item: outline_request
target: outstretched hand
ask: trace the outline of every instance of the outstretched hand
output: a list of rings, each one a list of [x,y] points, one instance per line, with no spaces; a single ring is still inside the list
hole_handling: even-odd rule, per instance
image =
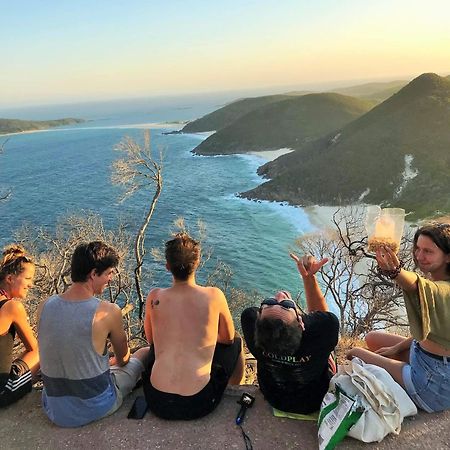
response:
[[[389,271],[393,270],[399,266],[400,262],[397,255],[392,249],[387,246],[384,246],[376,250],[376,258],[379,268],[384,271]]]
[[[328,258],[324,258],[318,262],[315,257],[311,255],[304,255],[301,259],[293,253],[289,253],[290,257],[296,262],[297,266],[299,272],[302,277],[310,277],[314,275],[328,262]]]

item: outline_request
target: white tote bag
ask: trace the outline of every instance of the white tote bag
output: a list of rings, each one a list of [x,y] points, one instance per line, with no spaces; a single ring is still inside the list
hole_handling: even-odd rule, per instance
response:
[[[359,398],[361,404],[364,408],[364,412],[357,422],[349,431],[348,435],[364,442],[380,441],[389,433],[399,434],[404,417],[417,414],[417,408],[404,390],[385,369],[371,364],[367,364],[358,358],[339,366],[337,374],[330,381],[330,388],[332,392],[337,384],[348,395],[354,398]]]

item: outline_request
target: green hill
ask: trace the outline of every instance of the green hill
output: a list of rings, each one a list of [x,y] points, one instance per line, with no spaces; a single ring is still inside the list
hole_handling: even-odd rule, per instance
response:
[[[380,103],[388,98],[405,86],[409,82],[404,80],[396,80],[398,81],[368,83],[346,87],[331,89],[327,91],[293,91],[278,95],[271,95],[252,98],[246,98],[237,100],[211,113],[190,122],[180,131],[183,133],[190,133],[216,131],[224,128],[248,113],[262,106],[288,99],[294,96],[302,96],[313,93],[322,93],[331,92],[363,99],[373,102],[373,104]]]
[[[343,88],[333,89],[333,92],[351,96],[375,101],[379,103],[387,99],[406,85],[409,81],[401,80],[389,82],[379,82],[369,83]]]
[[[0,119],[0,134],[15,133],[29,131],[41,130],[61,126],[65,126],[85,122],[81,119],[67,118],[54,120],[44,121],[32,121],[13,119]]]
[[[209,137],[194,149],[195,153],[205,155],[239,153],[251,151],[260,151],[287,147],[292,148],[297,148],[307,142],[340,128],[366,112],[373,106],[371,102],[337,94],[329,93],[290,97],[286,99],[262,106],[253,110]]]
[[[304,95],[310,93],[318,93],[331,92],[369,100],[380,103],[388,98],[398,91],[409,82],[405,80],[396,80],[398,81],[380,82],[374,82],[339,88],[332,88],[325,91],[292,91],[286,94],[291,95]]]
[[[315,204],[330,205],[345,204],[362,201],[369,203],[403,207],[419,217],[433,215],[436,210],[450,212],[450,80],[434,74],[423,74],[415,79],[397,93],[356,120],[343,127],[340,131],[307,144],[295,151],[261,167],[260,174],[274,179],[242,195],[246,197],[290,202],[299,205]]]
[[[313,93],[325,93],[323,92],[301,91],[292,91],[284,94],[263,96],[259,97],[239,99],[221,108],[198,119],[191,121],[180,132],[189,133],[215,131],[219,130],[229,125],[248,113],[262,106],[288,99],[294,97],[302,96]],[[332,92],[373,101],[375,103],[379,103],[395,93],[402,87],[407,84],[407,81],[394,81],[388,82],[369,83],[342,88],[333,89],[327,92]]]
[[[237,100],[215,111],[189,123],[181,130],[184,133],[189,133],[213,131],[221,129],[230,124],[244,115],[253,110],[262,106],[290,98],[290,95],[272,95],[266,96],[252,98],[248,98]]]

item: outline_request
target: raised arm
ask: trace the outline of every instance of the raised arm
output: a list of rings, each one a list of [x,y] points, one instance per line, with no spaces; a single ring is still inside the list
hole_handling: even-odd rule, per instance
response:
[[[233,342],[235,334],[235,329],[232,317],[226,300],[225,296],[221,290],[217,288],[210,288],[215,290],[215,294],[217,297],[219,304],[219,314],[218,337],[217,342],[224,344],[230,344]]]
[[[401,268],[399,259],[393,250],[386,246],[377,250],[376,257],[378,265],[382,272],[386,273],[388,276],[390,272],[394,276],[393,280],[405,291],[410,292],[417,290],[417,283],[418,275],[414,272],[407,271]]]
[[[315,275],[320,268],[328,262],[328,258],[325,258],[318,262],[313,256],[309,255],[305,256],[301,259],[293,253],[290,253],[290,257],[296,262],[298,270],[302,278],[305,290],[307,309],[308,312],[319,311],[328,311],[328,306],[325,298],[318,283]]]

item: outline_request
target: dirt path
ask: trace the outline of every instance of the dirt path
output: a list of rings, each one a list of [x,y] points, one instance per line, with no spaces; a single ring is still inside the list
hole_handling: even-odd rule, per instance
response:
[[[223,400],[214,413],[200,420],[189,422],[175,422],[163,421],[148,413],[143,420],[130,420],[126,417],[135,396],[142,394],[140,389],[126,400],[122,408],[112,416],[82,428],[72,429],[64,429],[56,427],[49,422],[40,408],[40,392],[34,391],[19,403],[0,411],[0,449],[96,449],[171,449],[175,450],[194,449],[245,449],[244,442],[238,427],[233,424],[238,408],[236,401],[245,389],[256,396],[255,406],[249,411],[243,427],[251,439],[254,449],[317,449],[317,425],[313,422],[306,422],[273,417],[269,407],[258,390],[253,386],[227,390]],[[389,436],[380,443],[365,444],[347,437],[337,449],[356,449],[354,448],[407,450],[429,448],[435,450],[450,448],[450,410],[445,413],[429,415],[424,413],[406,420],[399,436]]]

